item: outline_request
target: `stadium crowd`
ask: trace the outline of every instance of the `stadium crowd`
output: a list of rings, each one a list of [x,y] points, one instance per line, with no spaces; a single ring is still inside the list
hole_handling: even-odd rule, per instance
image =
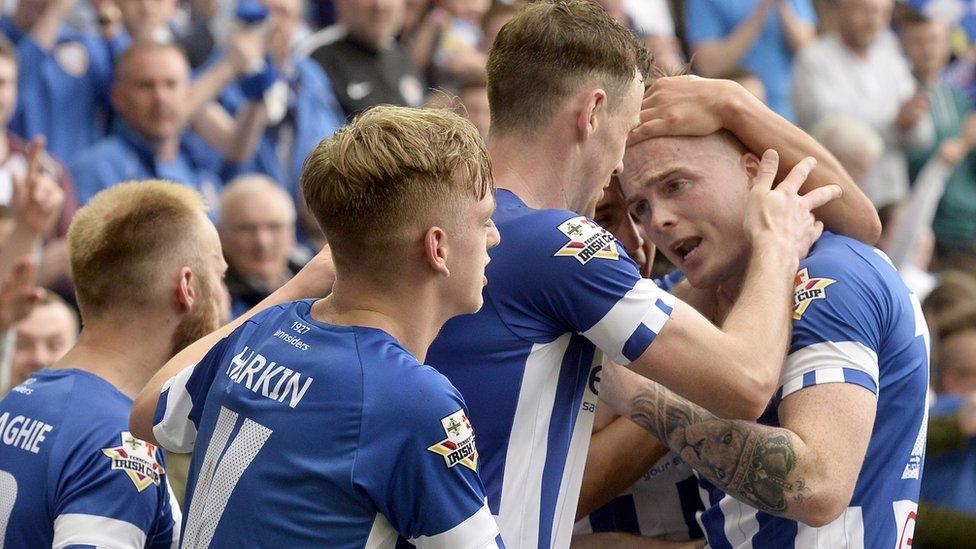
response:
[[[976,547],[976,7],[959,0],[20,0],[0,18],[0,547],[182,546],[394,546],[399,538],[420,547],[936,547]]]

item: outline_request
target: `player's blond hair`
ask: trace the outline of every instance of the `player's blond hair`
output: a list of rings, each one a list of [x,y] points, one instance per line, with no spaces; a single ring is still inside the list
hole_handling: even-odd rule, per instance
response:
[[[154,305],[155,289],[168,261],[177,258],[192,266],[199,265],[198,226],[207,209],[204,199],[195,191],[179,184],[158,180],[125,182],[102,191],[95,195],[88,204],[77,211],[68,232],[69,261],[79,307],[83,316],[98,316],[114,307],[125,306],[132,309]]]
[[[439,218],[438,224],[457,211],[465,199],[480,200],[492,191],[493,184],[487,151],[475,127],[457,114],[443,109],[380,106],[367,110],[316,147],[306,160],[301,177],[301,188],[310,211],[317,220],[331,245],[338,267],[351,262],[369,268],[377,268],[422,235],[427,223]]]

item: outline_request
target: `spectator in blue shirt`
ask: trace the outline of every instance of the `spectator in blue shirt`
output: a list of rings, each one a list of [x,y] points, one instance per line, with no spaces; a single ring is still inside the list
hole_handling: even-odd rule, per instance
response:
[[[794,118],[790,97],[793,55],[815,39],[816,16],[810,0],[740,0],[732,2],[716,0],[686,0],[684,6],[686,38],[692,55],[695,70],[704,77],[725,78],[741,65],[760,77],[767,90],[767,102],[775,111],[793,122]]]
[[[17,48],[20,66],[30,68],[21,72],[18,95],[22,98],[10,129],[26,139],[45,134],[49,151],[66,162],[72,161],[77,153],[105,135],[108,108],[105,93],[112,79],[112,45],[101,37],[80,35],[71,32],[62,22],[70,12],[75,0],[22,0],[12,15],[0,18],[0,30]]]
[[[237,114],[249,99],[262,99],[266,108],[267,126],[259,143],[252,162],[243,167],[240,172],[260,172],[266,174],[288,191],[296,202],[301,200],[298,188],[298,180],[305,158],[321,140],[330,136],[346,122],[346,116],[333,91],[331,80],[316,61],[297,55],[294,47],[303,32],[302,0],[261,0],[269,12],[267,24],[266,44],[268,59],[279,79],[265,91],[249,89],[247,78],[226,87],[219,100],[228,111]],[[201,125],[194,124],[194,130]]]
[[[71,166],[79,202],[82,206],[99,191],[127,180],[140,179],[164,179],[187,185],[201,192],[210,204],[214,204],[218,187],[218,179],[195,162],[183,133],[186,120],[186,106],[189,100],[189,65],[179,46],[146,41],[136,43],[120,57],[117,67],[117,78],[111,89],[112,104],[119,116],[112,134],[80,154]]]

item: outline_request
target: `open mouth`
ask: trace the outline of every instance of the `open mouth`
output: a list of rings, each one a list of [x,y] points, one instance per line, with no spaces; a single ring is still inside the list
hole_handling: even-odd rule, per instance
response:
[[[680,258],[682,262],[686,261],[693,257],[697,249],[702,241],[702,237],[692,237],[690,238],[682,239],[673,244],[670,249],[673,254]]]

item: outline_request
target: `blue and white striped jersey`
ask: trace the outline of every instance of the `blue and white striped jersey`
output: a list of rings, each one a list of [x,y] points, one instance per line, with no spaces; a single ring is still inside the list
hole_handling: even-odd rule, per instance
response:
[[[497,517],[504,540],[512,547],[567,547],[570,541],[595,408],[599,369],[594,366],[595,345],[618,363],[627,364],[642,355],[669,318],[675,300],[651,281],[641,279],[636,265],[628,258],[612,235],[589,219],[567,211],[531,209],[508,190],[496,190],[497,207],[493,219],[501,235],[501,244],[490,252],[484,306],[478,314],[459,317],[447,323],[428,353],[428,362],[446,376],[458,388],[468,404],[479,447],[490,509]]]
[[[171,378],[162,390],[154,421],[154,435],[164,448],[176,452],[194,451],[188,477],[183,547],[296,547],[375,548],[396,546],[400,535],[418,547],[498,548],[498,528],[487,507],[485,489],[477,473],[478,452],[463,400],[454,387],[434,369],[421,364],[388,333],[372,328],[331,325],[317,321],[309,314],[314,299],[278,305],[254,316],[211,349],[202,361]]]
[[[795,286],[792,342],[776,396],[760,423],[778,426],[777,407],[784,397],[820,383],[854,383],[877,395],[876,418],[864,462],[849,506],[833,523],[817,528],[759,511],[721,492],[704,479],[701,484],[707,510],[699,517],[711,547],[720,549],[734,547],[858,548],[911,547],[924,457],[927,419],[926,394],[928,383],[928,332],[918,299],[912,295],[882,252],[848,238],[825,232],[801,263]]]
[[[675,453],[670,450],[649,470],[631,486],[611,501],[579,520],[574,529],[574,535],[607,532],[622,532],[672,541],[684,541],[703,538],[703,534],[697,520],[697,514],[703,510],[696,477],[692,468]]]
[[[10,391],[0,404],[0,546],[10,549],[50,547],[129,549],[136,547],[167,548],[176,546],[179,538],[180,511],[168,488],[161,451],[154,446],[131,436],[127,431],[132,401],[107,381],[91,373],[75,369],[41,370]]]

